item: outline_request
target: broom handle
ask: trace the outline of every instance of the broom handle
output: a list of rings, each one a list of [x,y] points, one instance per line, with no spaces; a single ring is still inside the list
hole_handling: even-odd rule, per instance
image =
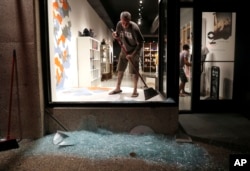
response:
[[[128,59],[130,63],[133,67],[136,72],[141,79],[147,89],[148,87],[143,78],[139,72],[136,68],[131,59],[130,58]]]
[[[14,73],[16,58],[16,52],[17,51],[13,50],[13,55],[12,66],[11,81],[10,93],[9,108],[8,124],[7,140],[11,139],[10,138],[10,133],[11,119],[12,103],[12,97],[13,83]]]
[[[128,60],[132,66],[135,71],[141,79],[144,84],[147,89],[148,87],[143,78],[139,72],[136,68],[134,64],[130,58],[128,58]],[[123,50],[126,54],[127,55],[128,54],[125,48],[122,44],[119,38],[117,40],[119,44]]]
[[[143,78],[139,72],[136,68],[131,59],[130,58],[128,59],[133,68],[141,79],[144,84],[147,89],[148,87]],[[119,38],[115,39],[117,40],[120,46],[126,54],[127,55],[128,54],[125,48],[122,44],[120,39]],[[113,32],[113,29],[110,30]]]

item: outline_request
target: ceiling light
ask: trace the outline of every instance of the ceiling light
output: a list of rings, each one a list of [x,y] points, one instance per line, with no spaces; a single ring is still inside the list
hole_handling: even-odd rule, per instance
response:
[[[141,0],[139,0],[139,4],[138,13],[139,17],[137,21],[137,24],[140,25],[142,24],[142,16],[143,4],[142,6],[143,1]]]
[[[142,23],[142,19],[140,17],[137,22],[138,25],[141,25]]]

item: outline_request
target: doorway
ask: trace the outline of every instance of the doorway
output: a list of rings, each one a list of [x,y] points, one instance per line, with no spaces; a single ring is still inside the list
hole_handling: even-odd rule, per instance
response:
[[[187,43],[190,47],[190,51],[189,62],[192,63],[192,67],[185,67],[185,73],[188,79],[184,90],[191,93],[183,97],[179,96],[179,111],[184,112],[200,112],[209,111],[220,110],[232,103],[233,99],[234,65],[235,67],[235,48],[236,16],[236,12],[206,12],[198,11],[197,15],[193,15],[193,8],[180,8],[180,52],[183,45]],[[197,36],[194,40],[193,35]]]
[[[180,52],[181,52],[183,48],[183,45],[188,45],[190,49],[189,48],[188,62],[191,63],[192,63],[193,43],[193,8],[180,8],[180,48],[179,46]],[[179,96],[179,110],[182,111],[191,111],[191,107],[192,87],[193,78],[192,77],[193,68],[189,66],[185,65],[184,64],[183,70],[187,78],[187,82],[185,83],[184,90],[187,93],[181,93]],[[179,80],[179,84],[181,84],[181,80]]]

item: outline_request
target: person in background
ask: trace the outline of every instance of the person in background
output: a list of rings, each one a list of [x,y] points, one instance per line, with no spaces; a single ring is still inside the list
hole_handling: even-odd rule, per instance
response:
[[[184,67],[187,66],[191,66],[191,63],[189,61],[190,52],[189,51],[190,48],[188,44],[184,44],[183,47],[182,51],[180,53],[180,68],[179,72],[181,73],[179,73],[180,81],[181,81],[179,87],[179,93],[180,97],[184,97],[186,93],[187,95],[191,94],[185,91],[185,86],[188,81],[186,74],[184,70]]]
[[[119,59],[117,67],[118,76],[117,81],[116,88],[108,94],[111,95],[123,92],[122,91],[121,88],[121,83],[126,69],[129,61],[128,62],[129,58],[133,63],[135,67],[135,68],[138,72],[136,72],[131,64],[129,64],[129,73],[133,75],[133,91],[131,97],[136,97],[140,94],[137,91],[137,87],[138,79],[139,77],[137,73],[139,72],[139,65],[140,52],[143,45],[144,39],[142,35],[139,27],[135,22],[131,21],[131,14],[127,11],[123,11],[120,15],[120,20],[117,24],[116,26],[116,30],[112,33],[112,36],[116,39],[120,39],[124,48],[121,48],[121,51],[119,55]],[[126,52],[124,51],[125,48]]]

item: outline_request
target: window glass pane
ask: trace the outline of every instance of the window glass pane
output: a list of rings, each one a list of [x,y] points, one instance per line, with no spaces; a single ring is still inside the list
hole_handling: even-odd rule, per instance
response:
[[[104,102],[111,101],[111,102],[124,101],[144,102],[146,94],[152,97],[149,101],[165,101],[164,97],[159,95],[157,90],[158,78],[158,57],[159,44],[158,41],[158,28],[155,28],[156,37],[155,41],[145,42],[144,47],[140,55],[140,73],[143,80],[139,78],[138,85],[138,97],[131,97],[133,90],[133,77],[129,72],[128,66],[122,81],[122,91],[114,95],[108,93],[115,89],[118,76],[116,70],[119,53],[117,54],[114,49],[117,44],[113,39],[111,30],[103,21],[94,8],[90,4],[88,0],[84,1],[78,0],[70,1],[48,0],[48,23],[50,63],[50,86],[52,102]],[[148,44],[150,53],[146,54],[144,51]],[[166,76],[166,68],[164,68],[164,79]],[[150,93],[149,89],[153,90],[155,93]],[[145,87],[144,80],[147,85],[149,87]],[[157,8],[158,10],[158,1],[156,1]],[[166,61],[166,56],[164,56],[164,61]],[[149,70],[145,69],[148,66]],[[166,83],[163,85],[166,87]]]
[[[193,67],[192,67],[188,64],[189,62],[192,66],[192,61],[193,37],[193,8],[181,8],[180,11],[180,64],[179,89],[179,109],[182,110],[190,110],[191,108],[192,83],[193,82],[192,75]],[[184,64],[184,59],[184,55],[182,54],[187,54],[189,55],[185,55],[185,57],[187,60],[187,64]],[[188,46],[189,48],[188,50],[183,48],[184,46]]]
[[[235,47],[235,27],[236,13],[226,12],[202,12],[202,36],[201,59],[201,73],[200,96],[200,100],[223,100],[227,99],[231,100],[233,92],[234,69]]]
[[[162,85],[163,89],[163,92],[166,96],[167,94],[167,0],[162,1],[164,2],[163,5],[164,5],[163,10],[163,14],[162,18],[164,18],[160,21],[162,21],[162,27],[164,37],[163,35],[162,39],[163,37],[163,45],[162,49],[163,51],[162,56],[162,60],[161,60],[163,65],[162,66],[162,77],[163,83],[162,81],[163,87]]]

